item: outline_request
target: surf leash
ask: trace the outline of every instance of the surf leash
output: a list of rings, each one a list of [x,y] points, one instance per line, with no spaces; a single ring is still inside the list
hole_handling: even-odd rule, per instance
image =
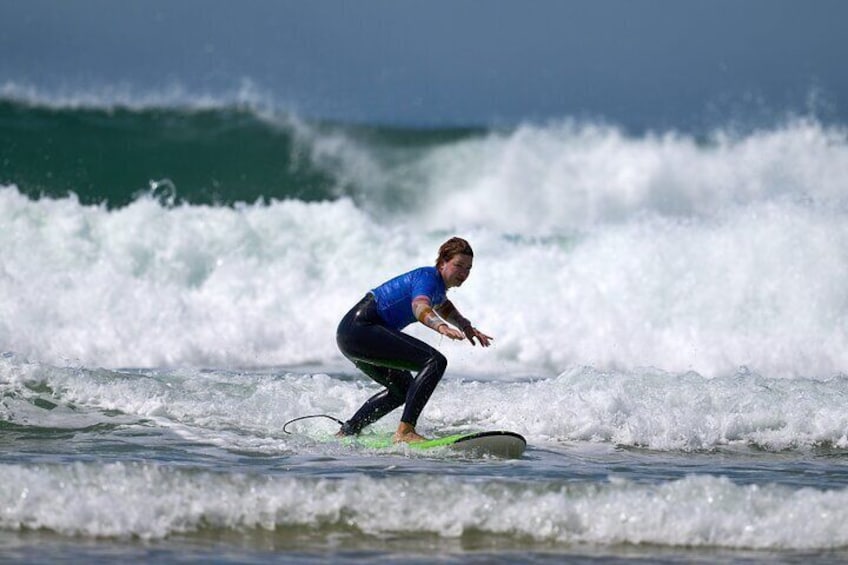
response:
[[[324,414],[315,414],[311,415],[308,415],[295,418],[290,420],[285,423],[282,429],[284,433],[289,434],[293,433],[286,430],[287,426],[295,422],[302,420],[314,418],[327,418],[332,420],[336,422],[341,425],[344,425],[344,422],[330,415]]]

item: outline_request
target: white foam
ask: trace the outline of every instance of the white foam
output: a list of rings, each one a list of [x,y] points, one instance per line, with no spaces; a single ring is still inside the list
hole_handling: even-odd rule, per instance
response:
[[[846,206],[845,178],[848,174],[848,129],[836,126],[825,126],[812,119],[795,119],[775,128],[738,136],[719,129],[703,142],[676,132],[632,137],[615,127],[565,121],[544,126],[528,126],[438,148],[422,159],[412,176],[416,184],[407,188],[422,195],[423,215],[416,211],[413,217],[431,227],[482,226],[505,233],[547,235],[589,229],[602,223],[627,221],[646,213],[678,218],[702,218],[722,214],[728,206],[766,201],[787,196]]]
[[[155,108],[179,108],[195,110],[205,110],[236,106],[264,112],[270,111],[274,105],[270,94],[248,79],[244,79],[227,89],[220,90],[214,93],[207,91],[194,91],[177,82],[146,91],[128,83],[111,83],[106,85],[81,87],[69,85],[53,88],[45,88],[26,82],[6,81],[0,85],[0,99],[34,106],[58,109],[81,109],[110,110],[120,108],[139,110]]]
[[[673,374],[652,370],[602,372],[589,368],[576,368],[551,379],[465,380],[449,374],[435,391],[422,416],[419,429],[427,435],[486,429],[503,429],[521,432],[534,446],[557,445],[566,442],[597,442],[667,451],[698,451],[740,445],[775,451],[823,446],[848,449],[848,423],[843,400],[848,394],[848,377],[836,377],[828,380],[771,378],[744,372],[730,377],[706,378],[694,373]],[[129,421],[154,419],[159,427],[230,450],[248,449],[271,453],[298,451],[306,447],[301,439],[334,432],[337,426],[328,420],[311,420],[295,424],[293,437],[281,432],[288,419],[319,413],[345,419],[381,387],[366,378],[342,380],[320,373],[203,371],[192,369],[134,372],[62,368],[10,358],[0,360],[0,412],[11,424],[59,427],[81,427],[102,421],[116,422],[114,411]],[[391,431],[397,424],[398,412],[373,425],[375,431]],[[43,400],[57,406],[43,408]]]
[[[0,527],[7,529],[45,529],[65,535],[153,539],[206,528],[283,530],[294,527],[322,528],[325,532],[349,527],[368,535],[432,534],[451,539],[473,532],[511,536],[554,544],[589,543],[772,549],[827,549],[848,544],[848,495],[847,491],[791,490],[776,486],[738,486],[723,478],[691,477],[655,486],[617,481],[606,484],[512,484],[463,481],[451,476],[401,476],[378,479],[358,476],[340,480],[210,473],[141,463],[75,464],[67,465],[2,465],[4,480],[0,486]]]
[[[336,165],[358,186],[378,185],[417,190],[424,201],[439,205],[389,212],[365,199],[362,207],[345,198],[333,202],[307,203],[292,200],[233,208],[200,206],[163,207],[149,197],[117,210],[81,205],[76,198],[28,200],[13,187],[0,188],[0,245],[0,292],[7,298],[0,313],[0,341],[4,348],[45,362],[113,366],[254,366],[344,363],[333,342],[337,320],[367,290],[405,269],[432,263],[438,244],[455,232],[470,238],[477,255],[471,280],[450,295],[466,316],[497,339],[490,351],[444,342],[420,327],[409,330],[448,352],[452,371],[554,375],[577,364],[612,370],[651,365],[675,373],[692,370],[707,376],[731,375],[742,365],[771,376],[833,376],[848,368],[848,304],[843,295],[848,283],[848,241],[844,179],[848,177],[848,152],[844,130],[799,120],[777,129],[738,138],[720,135],[705,145],[675,134],[630,139],[615,129],[572,125],[527,128],[425,151],[415,166],[419,174],[406,177],[410,167],[387,168],[372,149],[335,134],[298,133],[320,153],[346,156]]]

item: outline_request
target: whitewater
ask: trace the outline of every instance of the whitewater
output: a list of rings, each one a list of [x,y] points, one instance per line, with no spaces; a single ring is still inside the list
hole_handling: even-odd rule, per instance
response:
[[[704,142],[673,134],[631,138],[614,128],[569,123],[516,128],[425,150],[397,164],[376,149],[345,139],[341,133],[307,133],[314,162],[333,171],[338,187],[352,187],[335,199],[307,202],[295,198],[233,205],[164,205],[149,192],[121,208],[81,204],[77,195],[32,200],[11,185],[0,189],[3,256],[0,291],[17,299],[4,305],[0,337],[8,350],[45,361],[140,367],[184,364],[254,366],[341,362],[333,338],[338,317],[365,291],[405,268],[431,263],[439,242],[456,232],[472,240],[477,256],[474,274],[458,299],[480,327],[497,334],[497,347],[485,356],[448,343],[457,369],[491,373],[523,367],[555,373],[577,364],[606,369],[645,366],[717,376],[731,374],[742,366],[774,377],[831,377],[848,367],[845,289],[848,285],[848,236],[844,179],[848,177],[846,131],[799,119],[779,128],[735,139],[724,133]]]
[[[6,558],[45,560],[68,554],[81,559],[190,557],[217,562],[430,560],[512,562],[569,559],[614,562],[635,558],[654,561],[844,559],[848,545],[848,414],[848,221],[848,129],[809,117],[792,117],[760,129],[723,126],[699,136],[677,131],[633,133],[600,121],[565,120],[459,132],[397,131],[310,122],[294,115],[241,105],[94,107],[6,99],[8,113],[55,122],[93,131],[110,115],[131,131],[154,132],[167,123],[190,137],[206,124],[226,125],[245,139],[284,139],[283,174],[293,185],[314,182],[309,191],[274,193],[245,185],[216,203],[174,178],[154,175],[122,192],[127,198],[97,201],[87,183],[63,191],[50,183],[39,158],[0,177],[0,449],[0,550]],[[521,460],[471,459],[455,454],[360,450],[325,439],[335,430],[328,422],[311,421],[283,434],[285,421],[311,412],[347,417],[379,387],[352,368],[335,347],[337,321],[366,291],[401,271],[433,263],[439,244],[454,234],[470,240],[476,254],[471,278],[449,297],[476,326],[496,339],[488,350],[440,339],[422,327],[408,330],[448,356],[448,372],[421,417],[424,435],[503,428],[524,434],[530,447]],[[221,164],[191,152],[196,167],[239,179],[239,163]],[[394,413],[371,427],[379,433],[394,429]]]

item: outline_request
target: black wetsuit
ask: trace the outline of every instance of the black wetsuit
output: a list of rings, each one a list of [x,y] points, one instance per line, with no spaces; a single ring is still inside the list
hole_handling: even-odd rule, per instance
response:
[[[441,353],[426,343],[389,326],[381,316],[373,293],[369,293],[342,318],[337,331],[337,342],[340,349],[361,371],[387,388],[373,396],[342,426],[342,433],[349,435],[357,434],[366,426],[378,420],[396,408],[405,404],[401,421],[415,426],[420,414],[443,375],[448,362]],[[412,372],[418,372],[414,378]]]

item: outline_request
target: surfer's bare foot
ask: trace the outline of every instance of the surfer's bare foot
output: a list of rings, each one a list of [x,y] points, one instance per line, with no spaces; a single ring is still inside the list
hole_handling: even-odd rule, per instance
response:
[[[408,433],[402,434],[396,432],[393,437],[394,443],[413,443],[417,442],[426,441],[426,438],[413,431]]]
[[[394,435],[393,440],[396,443],[404,442],[405,443],[411,443],[423,441],[427,439],[420,435],[415,431],[414,426],[402,421],[399,425],[397,430]]]

